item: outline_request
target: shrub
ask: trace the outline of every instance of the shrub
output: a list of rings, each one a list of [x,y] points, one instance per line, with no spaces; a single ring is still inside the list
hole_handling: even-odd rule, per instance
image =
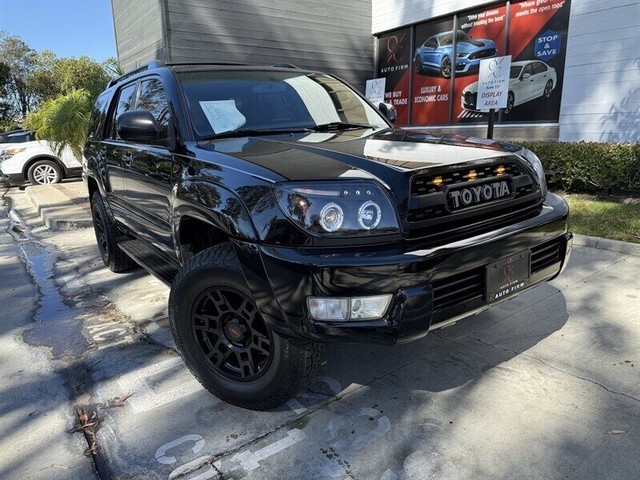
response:
[[[640,143],[630,143],[626,144],[614,143],[580,142],[559,142],[551,143],[534,142],[522,144],[527,148],[533,151],[541,160],[544,166],[549,187],[553,189],[560,189],[577,192],[618,191],[640,190]]]

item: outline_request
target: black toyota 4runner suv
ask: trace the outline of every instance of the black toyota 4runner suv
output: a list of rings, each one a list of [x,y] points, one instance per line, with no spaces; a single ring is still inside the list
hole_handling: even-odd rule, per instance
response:
[[[475,313],[558,275],[566,264],[572,243],[566,201],[547,191],[540,161],[530,150],[491,141],[396,128],[358,92],[332,75],[294,68],[217,65],[164,65],[154,62],[110,82],[96,102],[85,151],[84,179],[90,194],[97,241],[102,258],[111,271],[120,272],[139,264],[170,286],[169,317],[176,345],[189,369],[210,392],[229,402],[249,409],[270,409],[290,399],[318,368],[326,342],[371,342],[388,345],[419,339],[434,329]]]

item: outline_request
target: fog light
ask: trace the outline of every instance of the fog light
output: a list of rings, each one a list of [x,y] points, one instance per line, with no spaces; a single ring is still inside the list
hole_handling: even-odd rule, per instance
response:
[[[336,321],[343,320],[348,320],[349,310],[349,299],[345,298],[338,298],[308,297],[308,306],[310,315],[313,319],[320,320],[332,320]]]
[[[384,315],[393,295],[378,295],[380,296],[360,297],[350,298],[350,319],[355,320],[366,320],[379,319]]]
[[[391,294],[383,295],[363,297],[342,298],[312,297],[308,297],[308,306],[310,315],[314,320],[335,321],[358,320],[372,320],[382,318],[386,312],[392,298]]]

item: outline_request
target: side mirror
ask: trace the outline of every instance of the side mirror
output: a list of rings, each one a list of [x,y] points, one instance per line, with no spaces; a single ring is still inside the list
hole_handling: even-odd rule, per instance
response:
[[[521,79],[523,80],[527,79],[531,77],[531,74],[529,73],[525,73],[523,74]]]
[[[397,117],[397,112],[395,108],[392,104],[383,102],[380,102],[378,107],[380,111],[389,121],[393,123],[396,121]]]
[[[157,140],[159,136],[159,129],[153,115],[148,110],[136,110],[125,112],[119,115],[116,120],[117,131],[120,138],[126,141],[137,143],[147,143]]]

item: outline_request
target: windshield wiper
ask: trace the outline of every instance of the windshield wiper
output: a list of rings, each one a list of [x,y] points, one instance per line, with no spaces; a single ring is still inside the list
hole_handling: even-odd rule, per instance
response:
[[[323,124],[307,127],[307,130],[317,132],[336,131],[352,129],[367,129],[378,128],[374,125],[354,123],[350,123],[337,121],[338,122],[331,122]]]
[[[295,127],[297,128],[261,129],[242,129],[223,132],[215,134],[204,136],[199,140],[214,140],[223,138],[238,137],[254,136],[278,134],[289,133],[298,133],[309,132],[308,128]]]

